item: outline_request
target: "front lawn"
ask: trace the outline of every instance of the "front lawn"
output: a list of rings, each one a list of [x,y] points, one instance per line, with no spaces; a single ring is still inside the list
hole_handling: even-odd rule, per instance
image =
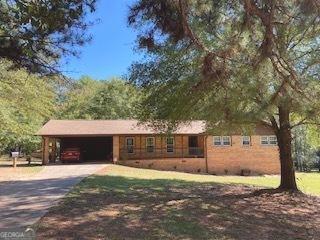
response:
[[[106,174],[110,176],[118,176],[141,179],[162,179],[179,180],[196,182],[203,183],[207,182],[220,183],[233,183],[275,188],[279,185],[280,177],[276,175],[254,176],[250,177],[236,176],[218,176],[210,175],[190,174],[177,172],[165,171],[158,171],[152,170],[131,168],[122,166],[111,165],[107,170]],[[320,195],[320,172],[314,172],[312,173],[296,173],[297,181],[300,190],[308,194],[316,195]]]
[[[103,171],[84,180],[65,198],[61,204],[53,208],[36,224],[38,239],[229,239],[317,239],[320,234],[320,198],[299,194],[292,195],[285,193],[257,192],[258,187],[235,184],[224,184],[228,182],[246,183],[269,186],[276,186],[277,177],[226,177],[155,171],[110,165]],[[300,184],[307,184],[312,183],[312,177],[319,178],[319,174],[298,174],[301,179]],[[310,189],[318,186],[314,184]]]

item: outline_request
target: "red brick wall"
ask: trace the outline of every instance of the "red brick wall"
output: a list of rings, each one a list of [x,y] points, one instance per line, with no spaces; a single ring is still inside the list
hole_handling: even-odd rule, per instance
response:
[[[239,175],[243,169],[249,169],[252,174],[278,174],[280,171],[280,165],[278,147],[276,146],[261,146],[261,135],[274,135],[270,128],[263,127],[259,126],[251,136],[251,146],[242,146],[242,136],[238,134],[234,134],[231,138],[232,143],[231,146],[213,146],[213,136],[206,136],[205,153],[207,158],[208,170],[209,174],[230,174]],[[122,160],[120,164],[137,167],[164,170],[172,170],[190,172],[206,172],[206,163],[205,158],[183,158],[174,158],[172,159],[156,159],[126,160]],[[175,136],[175,147],[188,147],[188,137],[183,135],[183,145],[182,142],[182,136]],[[141,147],[145,148],[145,136],[135,136],[135,147],[140,146],[140,138],[141,140]],[[161,142],[161,136],[156,136],[156,147],[160,146],[165,147],[165,138],[164,136]],[[125,136],[120,136],[120,148],[125,146]]]
[[[200,173],[206,173],[206,165],[205,158],[183,158],[185,159],[177,158],[167,158],[165,159],[152,159],[130,160],[123,160],[118,163],[120,164],[135,167],[152,169],[161,170],[174,171]]]
[[[231,136],[232,146],[213,146],[213,136],[207,136],[207,152],[208,172],[212,174],[240,174],[242,169],[249,169],[251,172],[251,174],[278,174],[280,171],[280,165],[278,147],[276,146],[262,146],[260,142],[260,135],[251,136],[251,146],[242,146],[242,136],[238,135]],[[262,133],[267,134],[267,131]]]

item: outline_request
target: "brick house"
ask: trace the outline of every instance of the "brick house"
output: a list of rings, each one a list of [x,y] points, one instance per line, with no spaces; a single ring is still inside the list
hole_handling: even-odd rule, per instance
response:
[[[162,134],[148,127],[139,125],[137,120],[51,120],[41,128],[37,134],[43,137],[43,165],[56,160],[64,149],[72,147],[79,147],[84,161],[108,161],[129,166],[165,170],[173,170],[187,172],[200,172],[214,174],[241,174],[248,171],[252,174],[276,174],[280,172],[279,155],[276,138],[272,130],[264,126],[257,126],[252,136],[245,136],[238,134],[230,136],[214,136],[205,133],[205,123],[201,121],[194,121],[189,124],[180,126],[170,135]]]

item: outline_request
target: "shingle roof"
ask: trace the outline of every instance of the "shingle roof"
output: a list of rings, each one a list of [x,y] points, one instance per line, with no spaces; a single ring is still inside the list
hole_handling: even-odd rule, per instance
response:
[[[140,125],[138,125],[138,120],[49,120],[35,135],[46,136],[93,136],[114,135],[137,134],[155,134],[160,133],[152,128]],[[205,132],[205,125],[203,121],[192,121],[187,124],[181,124],[174,133],[177,134],[199,134]]]

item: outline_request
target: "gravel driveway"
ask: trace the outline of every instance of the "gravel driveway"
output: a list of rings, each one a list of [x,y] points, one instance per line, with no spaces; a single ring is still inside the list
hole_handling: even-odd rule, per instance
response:
[[[48,210],[48,209],[56,204],[74,185],[78,183],[84,178],[98,171],[107,166],[107,164],[76,164],[74,165],[55,165],[47,166],[37,174],[14,181],[4,181],[0,183],[0,228],[8,228],[25,227],[33,224],[39,220]]]

